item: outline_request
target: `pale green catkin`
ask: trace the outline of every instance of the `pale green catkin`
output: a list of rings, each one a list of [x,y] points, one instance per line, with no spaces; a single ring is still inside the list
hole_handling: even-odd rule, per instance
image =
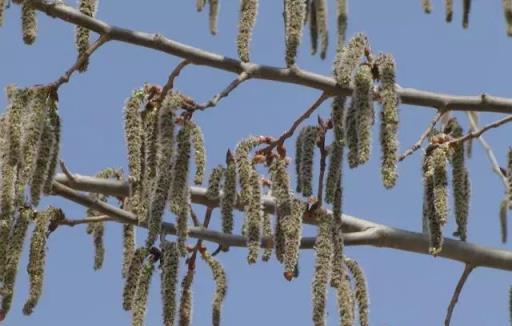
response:
[[[179,255],[176,244],[177,243],[165,241],[162,245],[161,270],[161,295],[163,311],[163,322],[164,326],[173,326],[176,313],[176,293],[179,263]]]
[[[90,30],[84,27],[78,26],[76,28],[75,43],[78,53],[78,57],[83,56],[86,52],[89,46],[89,40]],[[97,7],[97,0],[79,0],[79,9],[81,13],[90,17],[94,17],[96,13]],[[88,60],[78,68],[80,72],[86,71],[88,66]]]
[[[341,286],[342,279],[345,273],[344,270],[344,254],[343,256],[344,248],[344,241],[342,231],[342,221],[341,216],[335,216],[333,213],[332,241],[333,243],[333,259],[332,263],[333,265],[332,270],[331,287],[338,288]]]
[[[433,172],[434,182],[434,205],[435,213],[438,217],[440,223],[444,225],[447,221],[448,211],[448,206],[447,171],[447,160],[448,148],[442,145],[433,150],[432,157]]]
[[[147,303],[151,281],[155,266],[155,259],[151,254],[143,264],[137,281],[137,285],[133,301],[132,310],[132,326],[144,326],[144,321],[145,315],[147,308]]]
[[[182,256],[186,256],[187,252],[186,247],[186,243],[188,235],[188,221],[190,213],[190,192],[186,188],[183,200],[182,198],[183,203],[181,207],[180,206],[180,211],[176,215],[176,234],[178,239],[177,244],[178,242],[178,250]]]
[[[316,14],[317,14],[316,5],[316,0],[311,0],[309,7],[309,13],[310,35],[311,49],[310,51],[312,55],[316,54],[318,47],[318,22]]]
[[[191,125],[187,122],[185,122],[184,126],[181,128],[176,137],[177,145],[177,154],[173,169],[173,179],[170,196],[171,207],[171,211],[176,214],[182,210],[182,206],[186,204],[184,201],[185,196],[188,191],[187,181],[188,179],[191,147],[191,143],[190,139],[191,135]]]
[[[512,208],[512,147],[509,147],[508,153],[507,170],[506,176],[507,180],[508,188],[507,190],[509,203],[509,209]]]
[[[22,128],[23,128],[22,124],[25,111],[29,100],[30,90],[18,88],[13,85],[9,85],[6,89],[9,102],[9,105],[7,111],[7,160],[11,166],[15,166],[20,162],[21,156]]]
[[[238,55],[241,61],[246,62],[250,62],[249,53],[249,48],[251,40],[253,29],[256,22],[256,18],[258,10],[258,4],[259,0],[241,0],[240,8],[240,12],[239,27],[237,39],[237,49]]]
[[[30,45],[34,43],[36,39],[37,35],[37,22],[36,11],[29,2],[25,2],[22,6],[21,12],[23,40],[25,44]]]
[[[0,0],[0,28],[3,25],[4,19],[5,4],[5,0]]]
[[[201,12],[204,8],[206,4],[206,0],[196,0],[196,10],[199,12]]]
[[[206,197],[210,200],[218,200],[220,196],[220,189],[222,181],[225,171],[224,167],[221,165],[219,165],[213,169],[209,177],[207,190],[206,195]]]
[[[296,59],[298,47],[299,47],[302,34],[303,23],[305,18],[306,6],[306,2],[303,0],[285,0],[284,7],[285,5],[285,11],[286,23],[285,30],[286,50],[286,54],[285,59],[287,66],[290,67],[294,65]]]
[[[295,159],[296,181],[296,191],[300,193],[302,190],[303,184],[302,186],[301,166],[303,155],[303,150],[302,152],[305,135],[306,137],[307,128],[302,128],[299,134],[296,139],[295,148]]]
[[[123,309],[127,311],[132,310],[133,301],[139,275],[143,265],[144,259],[147,253],[147,249],[145,247],[141,247],[136,249],[130,262],[123,291]]]
[[[336,186],[341,176],[342,171],[343,149],[345,141],[344,118],[344,107],[345,97],[341,96],[338,96],[334,98],[332,105],[331,118],[334,130],[334,138],[332,144],[332,150],[330,153],[330,159],[325,189],[325,201],[328,203],[333,203],[335,198]]]
[[[300,166],[301,170],[300,175],[302,187],[301,191],[303,196],[307,197],[313,194],[313,189],[312,184],[313,174],[313,170],[314,152],[318,136],[319,128],[315,126],[308,126],[304,138],[302,149],[302,160]]]
[[[302,234],[302,217],[307,207],[307,205],[298,200],[294,199],[291,205],[291,210],[290,214],[282,217],[280,221],[284,238],[284,253],[283,257],[284,271],[284,275],[287,280],[290,281],[294,275],[295,269],[298,263],[300,250],[300,242]]]
[[[32,314],[34,308],[37,304],[42,294],[46,256],[47,230],[48,232],[49,222],[55,212],[56,208],[50,206],[47,210],[37,213],[35,217],[35,227],[32,234],[30,245],[29,262],[28,260],[27,270],[29,277],[30,289],[28,298],[23,307],[23,314],[28,315]]]
[[[198,185],[202,184],[204,177],[206,169],[206,153],[203,134],[199,126],[192,121],[189,122],[191,129],[191,140],[194,150],[194,158],[196,170],[195,169],[194,182],[197,186]]]
[[[260,138],[252,136],[243,140],[236,146],[235,151],[235,159],[237,167],[237,172],[240,186],[241,190],[240,195],[240,202],[244,205],[248,205],[251,195],[251,190],[252,186],[251,183],[252,165],[249,156],[250,152],[258,145],[261,143]]]
[[[272,229],[271,218],[270,214],[266,212],[263,213],[262,224],[262,233],[263,237],[269,239],[270,241],[274,241]],[[270,260],[272,253],[272,247],[265,247],[262,256],[262,261],[267,262]]]
[[[508,36],[512,36],[512,0],[503,0],[503,9],[505,18],[507,25],[507,32]]]
[[[105,228],[104,223],[100,222],[96,223],[92,223],[88,224],[87,231],[88,234],[92,234],[95,251],[95,254],[93,268],[94,270],[98,270],[102,268],[104,261],[105,256],[104,237],[104,232]]]
[[[347,12],[347,5],[346,0],[337,0],[337,48],[340,49],[344,46],[346,34],[347,26],[348,15]]]
[[[192,314],[192,285],[194,278],[194,270],[189,269],[182,280],[181,285],[182,290],[181,293],[179,311],[179,321],[178,326],[189,326],[191,322]]]
[[[368,326],[368,301],[369,303],[368,297],[366,279],[363,271],[356,261],[345,257],[345,263],[352,275],[355,282],[355,298],[357,303],[359,314],[360,326]]]
[[[146,246],[151,247],[154,243],[161,232],[162,218],[171,185],[172,171],[172,164],[174,148],[174,124],[175,114],[174,110],[178,107],[180,99],[174,94],[168,94],[164,100],[159,110],[157,145],[158,150],[157,155],[156,175],[155,180],[149,201],[148,215],[147,219],[148,223],[148,235],[146,241]]]
[[[509,317],[511,324],[512,322],[512,286],[510,286],[509,289]]]
[[[210,33],[214,36],[217,32],[217,23],[219,11],[219,0],[209,0],[209,25]]]
[[[51,136],[51,144],[50,155],[49,159],[48,168],[45,174],[45,179],[42,190],[44,194],[49,195],[52,189],[53,180],[55,176],[59,159],[60,149],[61,128],[61,124],[57,109],[57,104],[54,100],[50,100],[49,109],[49,113],[48,117],[50,126],[52,131]]]
[[[431,168],[432,166],[431,161],[432,157],[431,157],[430,153],[424,156],[422,167],[424,192],[423,195],[423,204],[422,225],[422,229],[423,233],[429,233],[431,237],[431,245],[432,243],[432,234],[430,231],[430,221],[432,221],[434,217],[434,208],[433,204],[434,200],[433,193],[433,174]],[[438,223],[433,225],[439,227]],[[440,231],[436,229],[435,232]]]
[[[277,215],[276,218],[274,234],[273,236],[275,253],[276,258],[280,263],[284,263],[285,247],[285,237],[283,228],[282,223],[282,221],[284,217]]]
[[[236,191],[236,164],[233,156],[229,150],[228,151],[226,157],[226,169],[223,187],[223,192],[220,205],[221,205],[222,223],[222,233],[232,234],[234,224],[233,219],[233,210],[236,203],[237,194]]]
[[[317,25],[318,34],[320,38],[321,44],[320,51],[320,55],[321,59],[325,59],[327,53],[328,43],[328,37],[327,6],[327,0],[315,0],[316,19]]]
[[[453,0],[444,0],[445,6],[445,18],[446,22],[451,22],[453,17]]]
[[[5,270],[3,276],[0,273],[0,279],[3,284],[3,290],[7,293],[2,297],[0,314],[5,315],[9,312],[11,306],[14,293],[15,284],[18,267],[23,248],[24,240],[25,240],[28,227],[33,217],[34,211],[28,207],[22,207],[13,227],[13,230],[9,238],[8,245]]]
[[[387,53],[381,56],[379,64],[380,86],[380,94],[382,106],[380,132],[380,138],[382,155],[381,164],[381,174],[384,187],[389,189],[395,186],[398,175],[397,171],[398,157],[398,140],[397,133],[399,120],[398,107],[398,99],[395,82],[395,63],[393,57]]]
[[[351,39],[345,47],[338,47],[334,64],[334,74],[339,85],[344,88],[349,87],[352,80],[352,76],[359,64],[362,56],[365,54],[365,49],[369,47],[368,38],[362,33],[356,33]]]
[[[471,0],[463,0],[463,28],[467,28],[469,23],[469,17],[471,9]]]
[[[272,196],[276,197],[276,202],[277,212],[279,216],[288,216],[291,212],[291,204],[292,204],[290,192],[289,178],[287,170],[287,166],[286,159],[276,157],[272,162],[269,168],[270,179],[272,183],[271,188],[272,192]]]
[[[354,90],[352,98],[354,102],[355,110],[358,112],[356,125],[358,134],[358,160],[359,164],[364,164],[369,160],[371,152],[372,133],[371,132],[374,121],[374,117],[372,93],[372,74],[370,66],[366,65],[361,65],[357,70],[354,78],[355,84]]]
[[[315,326],[321,326],[326,325],[325,316],[327,293],[327,287],[330,282],[332,269],[333,246],[332,241],[332,217],[329,215],[322,212],[317,215],[319,223],[317,237],[315,243],[315,250],[316,254],[315,265],[315,270],[312,285],[313,315],[313,321]]]
[[[430,14],[432,10],[432,5],[430,0],[422,0],[422,4],[424,12],[428,14]]]
[[[218,326],[220,325],[222,305],[227,293],[227,280],[225,272],[221,264],[213,257],[206,251],[202,251],[202,257],[206,262],[211,269],[216,286],[215,294],[214,299],[212,305],[212,326]]]
[[[348,149],[348,164],[350,168],[354,168],[359,165],[358,154],[358,149],[359,145],[357,125],[358,112],[356,109],[355,103],[352,99],[352,101],[349,108],[345,118],[345,124],[346,128],[345,139]]]
[[[261,187],[259,181],[260,177],[257,171],[251,168],[250,182],[251,188],[251,197],[247,206],[245,206],[246,214],[246,219],[245,224],[247,228],[247,232],[245,234],[247,242],[248,252],[247,260],[250,265],[257,261],[258,253],[260,246],[262,219]]]
[[[452,175],[452,184],[455,216],[457,225],[457,231],[453,234],[459,237],[463,241],[465,241],[467,237],[467,221],[469,208],[470,190],[468,171],[465,165],[465,161],[464,144],[459,142],[454,144],[453,143],[451,155]],[[457,138],[463,136],[463,129],[454,117],[448,124],[451,129],[451,133],[452,137]]]
[[[355,317],[354,314],[354,300],[351,286],[350,281],[347,274],[343,274],[342,279],[339,286],[336,288],[336,292],[338,311],[340,318],[340,326],[353,326]]]
[[[123,224],[123,263],[122,273],[123,279],[127,277],[129,271],[130,263],[134,255],[136,242],[135,235],[135,226],[128,224]]]
[[[156,175],[156,168],[158,144],[157,140],[158,134],[158,112],[153,108],[149,108],[142,112],[143,133],[143,156],[142,163],[143,169],[141,173],[142,182],[141,180],[142,194],[141,205],[139,215],[139,224],[143,224],[147,223],[149,201],[153,187],[154,180]]]
[[[50,158],[53,146],[52,141],[53,129],[48,116],[45,120],[41,137],[38,147],[37,156],[35,163],[35,167],[30,186],[31,199],[32,205],[36,207],[39,203],[41,196],[42,191],[47,178],[47,171],[49,170],[50,162]]]
[[[507,242],[508,230],[508,223],[507,219],[508,219],[507,213],[508,213],[509,202],[507,197],[504,197],[502,201],[501,201],[499,213],[500,224],[501,238],[502,243],[506,243]]]

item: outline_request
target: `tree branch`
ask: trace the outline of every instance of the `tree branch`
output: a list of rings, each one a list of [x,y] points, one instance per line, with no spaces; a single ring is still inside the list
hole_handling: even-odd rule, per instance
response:
[[[454,143],[458,142],[463,143],[463,142],[474,138],[478,138],[485,132],[491,129],[496,128],[511,121],[512,121],[512,114],[501,119],[491,123],[479,129],[473,130],[475,131],[470,132],[463,136],[452,140],[447,143]]]
[[[44,0],[29,0],[34,8],[45,13],[50,16],[87,28],[101,35],[109,33],[110,39],[152,49],[189,60],[192,64],[208,66],[237,74],[247,72],[252,78],[276,81],[300,85],[321,90],[330,96],[339,95],[351,96],[352,88],[340,88],[332,77],[325,76],[296,68],[289,68],[285,69],[252,63],[244,63],[234,59],[195,48],[169,39],[159,34],[153,34],[131,30],[110,25],[101,20],[84,15],[77,10],[60,2],[54,2],[50,3]],[[431,92],[408,88],[398,87],[397,91],[400,98],[400,103],[456,111],[467,111],[512,113],[512,99],[495,97],[484,94],[477,96],[458,96]]]
[[[473,270],[474,266],[467,264],[465,267],[463,272],[459,280],[455,289],[451,300],[447,310],[447,314],[445,320],[445,326],[449,326],[451,321],[452,314],[459,297],[462,289],[469,275]]]
[[[403,153],[399,158],[399,162],[403,161],[406,157],[412,154],[420,148],[423,142],[428,136],[430,134],[437,123],[441,118],[443,116],[444,112],[438,112],[434,117],[427,128],[425,130],[421,135],[417,142]]]
[[[236,88],[245,81],[249,79],[251,77],[246,72],[242,72],[239,76],[232,81],[226,88],[216,95],[210,100],[206,103],[197,105],[196,110],[202,110],[200,111],[207,109],[211,107],[215,107],[219,102],[222,98],[226,97]]]

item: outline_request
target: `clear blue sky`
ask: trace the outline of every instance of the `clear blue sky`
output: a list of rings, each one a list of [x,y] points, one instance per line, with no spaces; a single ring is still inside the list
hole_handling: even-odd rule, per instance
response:
[[[512,39],[506,37],[501,1],[473,1],[469,30],[462,30],[460,1],[456,1],[454,23],[445,24],[442,1],[435,1],[432,15],[423,14],[420,0],[350,1],[348,36],[361,31],[367,34],[375,52],[390,52],[397,58],[397,82],[403,86],[463,95],[475,95],[485,92],[495,95],[510,96]],[[62,158],[74,172],[93,175],[103,167],[127,167],[122,127],[122,105],[132,90],[145,82],[163,83],[178,59],[158,52],[113,42],[98,50],[92,59],[88,73],[76,76],[60,90],[60,110],[63,123]],[[50,237],[44,294],[32,317],[22,316],[21,309],[27,293],[26,251],[21,262],[14,306],[4,324],[10,326],[53,325],[130,325],[130,315],[121,309],[121,226],[113,223],[106,230],[106,261],[103,270],[93,273],[93,243],[83,227],[61,228]],[[370,298],[370,323],[377,326],[442,325],[453,289],[464,266],[444,259],[370,247],[350,247],[345,253],[360,262],[368,278]],[[313,256],[311,251],[302,253],[300,278],[290,283],[283,280],[281,267],[274,261],[248,266],[245,261],[246,250],[231,250],[230,254],[219,256],[228,274],[229,290],[223,312],[223,325],[311,325],[310,285],[312,276]],[[216,108],[197,115],[207,140],[209,167],[222,163],[227,148],[233,148],[239,139],[252,134],[278,135],[318,96],[318,92],[301,87],[254,80],[247,82]],[[194,1],[152,1],[150,6],[140,1],[102,1],[97,16],[113,24],[144,31],[159,32],[172,39],[228,56],[236,57],[235,42],[239,1],[221,1],[218,35],[212,38],[208,31],[207,13],[196,14]],[[6,12],[6,23],[0,30],[2,57],[0,61],[0,86],[10,83],[26,86],[51,82],[75,61],[74,27],[40,14],[40,33],[35,45],[28,47],[22,44],[18,5]],[[356,170],[345,170],[345,213],[415,231],[420,231],[422,187],[419,152],[401,164],[399,182],[395,189],[387,192],[381,184],[379,173],[379,149],[375,146],[373,158],[367,165]],[[507,293],[512,278],[505,272],[481,268],[474,271],[464,289],[453,318],[453,325],[504,325],[508,324]],[[474,157],[469,161],[473,194],[469,226],[469,241],[504,248],[499,240],[498,208],[504,188],[492,171],[482,149],[475,143]],[[284,66],[281,1],[262,1],[252,45],[252,60],[258,63]],[[188,67],[177,80],[177,88],[201,101],[210,98],[235,76],[203,67]],[[194,289],[194,325],[210,325],[211,303],[214,287],[209,269],[199,263]],[[401,105],[400,139],[403,149],[414,143],[434,113],[432,109]],[[305,35],[298,60],[302,68],[325,74],[330,73],[335,48],[331,45],[326,61],[309,55],[309,37]],[[507,126],[485,134],[504,166],[511,129]],[[158,280],[155,276],[147,316],[147,325],[161,325],[161,309]],[[84,217],[84,209],[63,200],[47,199],[41,204],[57,203],[73,218]],[[335,44],[335,1],[329,1],[330,43]],[[338,324],[334,296],[329,294],[329,326]],[[444,232],[448,236],[455,229],[452,219]],[[491,121],[499,115],[485,114],[481,121]],[[329,112],[327,103],[319,112],[324,118]],[[146,235],[140,231],[138,238],[142,242]],[[0,106],[6,106],[2,95]],[[217,211],[213,219],[220,220]]]

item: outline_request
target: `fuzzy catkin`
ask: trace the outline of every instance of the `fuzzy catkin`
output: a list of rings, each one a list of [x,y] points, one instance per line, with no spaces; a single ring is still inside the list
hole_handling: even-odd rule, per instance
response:
[[[122,305],[124,310],[128,311],[132,310],[133,301],[136,288],[140,272],[142,268],[147,251],[146,247],[141,247],[136,249],[130,262],[123,291],[123,301]]]
[[[320,55],[321,59],[325,59],[327,53],[328,43],[328,32],[327,25],[328,27],[327,16],[327,0],[315,0],[316,19],[318,34],[320,38],[321,44],[320,51]]]
[[[176,313],[176,293],[179,262],[179,255],[176,244],[177,243],[165,241],[162,245],[161,270],[161,295],[163,311],[163,322],[164,326],[173,326]]]
[[[9,102],[7,120],[7,162],[12,166],[18,165],[21,156],[22,127],[23,128],[22,124],[25,111],[29,99],[30,91],[29,89],[24,89],[18,88],[13,85],[9,85],[6,90]]]
[[[344,145],[345,141],[344,114],[344,107],[345,97],[341,96],[338,96],[334,98],[332,105],[331,118],[334,130],[334,137],[332,145],[332,150],[330,154],[330,158],[325,188],[325,201],[328,203],[333,203],[335,199],[336,186],[342,174],[342,166]]]
[[[422,6],[425,13],[430,14],[432,10],[432,5],[430,0],[422,0]]]
[[[57,109],[57,104],[55,100],[50,100],[49,115],[48,114],[49,124],[52,132],[51,135],[51,144],[49,160],[48,167],[45,175],[45,179],[42,190],[44,194],[48,195],[51,193],[53,180],[55,176],[59,159],[60,149],[61,128],[61,124]]]
[[[508,213],[509,202],[507,197],[504,197],[502,201],[501,201],[499,213],[500,224],[501,238],[502,243],[506,243],[507,242],[508,232]]]
[[[196,170],[195,169],[194,182],[197,186],[198,185],[202,184],[206,169],[206,153],[203,134],[199,126],[192,121],[189,121],[191,132],[190,138],[194,149],[194,158]]]
[[[225,170],[223,166],[219,165],[213,169],[209,177],[207,190],[206,195],[206,197],[210,200],[215,200],[219,199],[220,195],[220,190],[221,184]]]
[[[316,14],[317,14],[316,5],[316,0],[311,0],[310,2],[309,9],[308,13],[309,13],[310,35],[311,49],[310,51],[312,55],[316,54],[318,47],[318,22]]]
[[[219,11],[219,0],[209,0],[209,25],[210,33],[214,36],[217,32],[217,22]]]
[[[331,237],[332,235],[332,220],[331,216],[324,213],[317,215],[319,222],[317,238],[315,242],[315,250],[316,254],[315,265],[315,270],[312,285],[313,315],[313,321],[315,326],[321,326],[325,325],[325,313],[327,294],[327,286],[330,282],[332,267],[333,246]]]
[[[5,0],[0,0],[0,28],[3,24],[4,20],[5,4]]]
[[[246,236],[248,251],[247,261],[250,265],[257,261],[258,253],[260,246],[262,219],[261,187],[259,182],[260,176],[254,169],[252,169],[250,179],[249,181],[251,185],[251,197],[249,203],[245,206],[246,212],[246,219],[245,224],[247,228]]]
[[[228,151],[226,157],[226,168],[224,181],[223,188],[223,192],[220,204],[221,205],[222,223],[222,233],[232,234],[234,224],[233,221],[233,210],[236,203],[236,199],[237,195],[236,190],[236,164],[233,156],[229,150]]]
[[[149,108],[142,112],[143,133],[143,155],[142,164],[143,168],[141,172],[141,179],[142,194],[141,205],[139,215],[139,224],[143,224],[147,223],[149,200],[151,196],[154,181],[156,174],[156,168],[158,144],[157,140],[158,136],[158,113],[155,109]],[[145,197],[146,201],[142,201]]]
[[[201,12],[204,8],[206,4],[206,0],[196,0],[196,10],[199,12]]]
[[[428,154],[424,156],[422,167],[423,177],[423,185],[424,189],[423,198],[423,202],[422,227],[423,233],[429,233],[431,236],[429,222],[432,221],[434,217],[433,196],[433,176],[431,168],[431,156],[432,155]]]
[[[289,215],[282,217],[280,221],[284,238],[284,253],[283,257],[284,271],[284,275],[287,280],[291,280],[298,262],[300,250],[300,242],[302,234],[302,217],[306,209],[306,204],[298,200],[294,199],[291,205],[291,211]]]
[[[444,225],[447,221],[448,209],[447,201],[448,203],[447,176],[446,170],[447,168],[447,153],[449,149],[442,145],[437,148],[433,150],[432,157],[433,172],[434,184],[434,206],[435,212],[440,223]]]
[[[145,262],[144,262],[138,277],[132,308],[132,326],[144,326],[144,319],[147,307],[147,303],[151,281],[155,266],[155,260],[153,256],[149,256]]]
[[[251,190],[252,186],[251,183],[252,165],[249,157],[250,151],[260,143],[259,137],[248,137],[240,142],[236,147],[235,152],[235,158],[240,187],[241,188],[240,197],[240,202],[244,205],[248,205],[251,195]]]
[[[5,266],[5,270],[2,277],[0,273],[0,280],[2,281],[4,290],[7,294],[2,297],[0,310],[1,314],[6,315],[10,310],[13,297],[17,272],[21,254],[22,254],[23,246],[28,227],[33,217],[34,211],[28,207],[20,208],[20,212],[16,221],[13,226],[13,230],[9,238]]]
[[[181,293],[179,311],[179,326],[189,326],[191,322],[192,314],[192,285],[194,277],[194,270],[189,269],[182,280],[181,285],[182,290]]]
[[[453,0],[444,0],[445,8],[445,18],[446,22],[451,22],[453,17]]]
[[[463,0],[463,28],[467,28],[469,23],[469,17],[471,9],[471,0]]]
[[[173,179],[170,196],[171,210],[173,213],[177,214],[182,210],[182,206],[186,204],[184,201],[185,196],[188,191],[187,181],[188,179],[191,147],[191,143],[190,139],[191,135],[191,125],[186,121],[184,125],[179,131],[176,137],[177,147],[177,151],[176,158],[173,169]]]
[[[29,259],[27,267],[29,278],[30,287],[29,296],[23,307],[23,314],[28,315],[32,314],[34,308],[37,304],[42,294],[43,288],[44,273],[46,260],[46,251],[47,233],[49,225],[49,222],[56,208],[50,206],[47,210],[39,213],[35,216],[35,227],[33,231],[30,243],[30,248]]]
[[[180,208],[179,212],[176,215],[176,234],[178,239],[177,244],[178,242],[178,250],[182,256],[186,256],[187,252],[186,247],[186,243],[188,235],[188,221],[190,213],[190,194],[187,188],[185,194],[183,198],[183,203]]]
[[[503,9],[505,18],[507,25],[507,32],[508,36],[512,36],[512,0],[504,0],[502,1],[503,5]]]
[[[89,40],[90,30],[84,27],[78,26],[76,27],[75,44],[79,57],[85,54],[89,46]],[[90,17],[94,17],[96,13],[97,7],[97,0],[79,0],[79,9],[81,13]],[[79,68],[79,72],[85,72],[87,69],[89,60],[87,59]]]
[[[364,274],[361,268],[356,261],[346,258],[345,263],[352,275],[355,282],[355,300],[356,298],[359,314],[360,326],[368,326],[369,322],[368,321],[368,297],[366,279]]]
[[[42,191],[47,178],[47,172],[49,169],[50,161],[50,157],[52,149],[52,138],[53,130],[48,117],[44,123],[43,129],[38,147],[37,156],[33,176],[31,182],[30,188],[31,198],[32,205],[36,207],[39,203],[41,196]]]
[[[36,39],[37,35],[37,22],[36,11],[29,2],[23,3],[21,11],[23,40],[25,44],[30,45],[34,43]]]
[[[136,242],[135,239],[135,228],[133,225],[125,224],[123,226],[123,258],[122,277],[125,278],[127,277],[129,271],[130,263],[134,255]]]
[[[238,55],[241,61],[246,62],[250,62],[249,53],[249,48],[251,40],[253,28],[255,26],[259,0],[241,0],[240,9],[239,29],[237,39],[237,49]]]
[[[347,5],[346,0],[337,0],[337,48],[341,50],[344,45],[345,41],[347,26],[348,15],[347,12]]]
[[[399,120],[398,111],[398,99],[395,82],[395,63],[393,57],[388,54],[383,54],[379,63],[380,83],[380,93],[382,106],[380,132],[380,138],[382,155],[381,166],[381,174],[384,187],[389,189],[395,186],[398,175],[397,171],[398,155],[398,140],[397,133]]]
[[[262,221],[262,236],[270,241],[275,241],[273,237],[271,219],[271,217],[269,213],[264,212],[263,214]],[[270,260],[272,253],[272,247],[265,247],[262,256],[262,261],[267,262]]]
[[[158,146],[156,173],[155,181],[149,202],[148,217],[148,234],[146,242],[146,247],[151,247],[155,242],[161,231],[162,218],[171,185],[172,171],[172,164],[174,144],[174,111],[179,103],[179,98],[174,94],[170,94],[164,100],[159,110],[158,127],[158,134],[157,138]]]
[[[365,52],[365,49],[369,47],[368,38],[362,33],[358,33],[353,36],[345,47],[338,47],[334,64],[334,73],[337,83],[344,88],[349,87],[352,80],[352,76]]]
[[[295,148],[295,159],[296,181],[296,191],[300,193],[302,190],[303,185],[302,184],[302,177],[301,173],[302,169],[301,164],[302,164],[303,152],[302,147],[303,149],[304,139],[306,135],[307,129],[308,128],[302,128],[299,133],[299,134],[296,139]]]
[[[299,47],[302,34],[303,23],[305,18],[306,6],[306,2],[303,0],[285,0],[285,10],[286,24],[285,28],[286,52],[285,60],[288,67],[294,66],[296,58],[298,47]]]
[[[281,216],[285,216],[291,214],[291,197],[290,192],[289,177],[287,172],[286,159],[279,158],[275,158],[272,162],[269,168],[270,179],[272,183],[271,190],[272,190],[272,194],[276,199],[277,212]]]
[[[350,281],[347,275],[343,273],[340,285],[336,288],[336,292],[338,311],[340,318],[340,326],[353,326],[355,317],[353,308],[355,303],[354,302]]]
[[[213,257],[206,251],[202,251],[202,257],[206,262],[211,269],[216,286],[215,294],[214,299],[212,305],[212,326],[220,326],[222,304],[227,293],[227,280],[225,272],[221,264]]]
[[[301,192],[306,197],[312,195],[313,191],[312,183],[313,175],[313,170],[314,152],[316,144],[319,128],[315,126],[308,126],[304,138],[302,149],[302,160],[300,166],[301,170],[300,175],[302,187]]]
[[[355,104],[353,100],[348,110],[345,119],[346,132],[345,133],[345,141],[347,145],[348,149],[348,153],[347,158],[349,167],[354,168],[359,165],[358,154],[359,141],[358,138],[357,123],[358,113]]]
[[[371,145],[372,135],[371,131],[374,121],[374,117],[372,93],[372,74],[370,66],[366,65],[361,65],[357,70],[354,78],[355,84],[352,100],[354,101],[355,110],[357,111],[357,124],[356,124],[358,135],[358,160],[359,164],[364,164],[369,160],[371,152]]]
[[[93,269],[98,270],[102,268],[104,261],[105,256],[104,237],[104,232],[105,228],[104,223],[100,222],[101,223],[92,223],[88,225],[88,231],[92,232],[94,246],[95,248],[95,253]]]

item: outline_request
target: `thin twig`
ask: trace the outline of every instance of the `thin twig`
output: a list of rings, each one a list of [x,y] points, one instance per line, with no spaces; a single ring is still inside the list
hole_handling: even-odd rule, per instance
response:
[[[441,112],[437,112],[436,114],[428,126],[423,133],[422,133],[417,142],[404,152],[399,158],[399,162],[403,161],[406,157],[412,154],[420,148],[422,143],[426,139],[443,115],[445,113]]]
[[[110,216],[106,215],[101,215],[97,216],[91,216],[86,218],[80,219],[70,219],[64,218],[66,219],[59,220],[58,225],[63,225],[73,227],[77,225],[85,224],[89,224],[93,223],[111,221],[115,221],[116,219]]]
[[[466,265],[462,274],[459,280],[455,289],[449,305],[447,310],[447,314],[445,320],[445,326],[449,326],[453,312],[455,306],[457,302],[460,295],[462,289],[470,273],[473,271],[474,267],[473,265],[466,264]]]
[[[215,107],[219,102],[222,99],[226,97],[236,88],[245,81],[249,79],[250,75],[246,72],[243,72],[235,79],[223,90],[212,98],[212,99],[205,103],[197,105],[196,110],[201,110],[201,111],[211,107]]]
[[[496,128],[511,121],[512,121],[512,115],[511,115],[506,116],[506,117],[489,124],[481,128],[468,133],[465,135],[461,137],[452,140],[447,143],[449,144],[458,142],[463,143],[463,142],[471,139],[480,137],[482,134],[491,129]]]
[[[193,252],[191,256],[187,261],[189,270],[194,270],[195,268],[195,264],[198,250],[200,250],[202,246],[203,240],[204,239],[198,239],[195,248],[194,246]],[[214,209],[213,207],[207,207],[205,214],[205,216],[203,222],[203,230],[207,230],[209,224],[211,219],[212,213]]]
[[[72,173],[69,170],[65,164],[63,160],[59,160],[59,163],[62,171],[70,181],[71,182],[75,184],[76,184],[76,180]]]
[[[174,88],[174,83],[176,79],[184,68],[189,64],[192,62],[188,61],[190,60],[184,59],[175,67],[169,76],[167,83],[163,86],[160,96],[158,100],[160,102],[162,102],[168,92]]]

